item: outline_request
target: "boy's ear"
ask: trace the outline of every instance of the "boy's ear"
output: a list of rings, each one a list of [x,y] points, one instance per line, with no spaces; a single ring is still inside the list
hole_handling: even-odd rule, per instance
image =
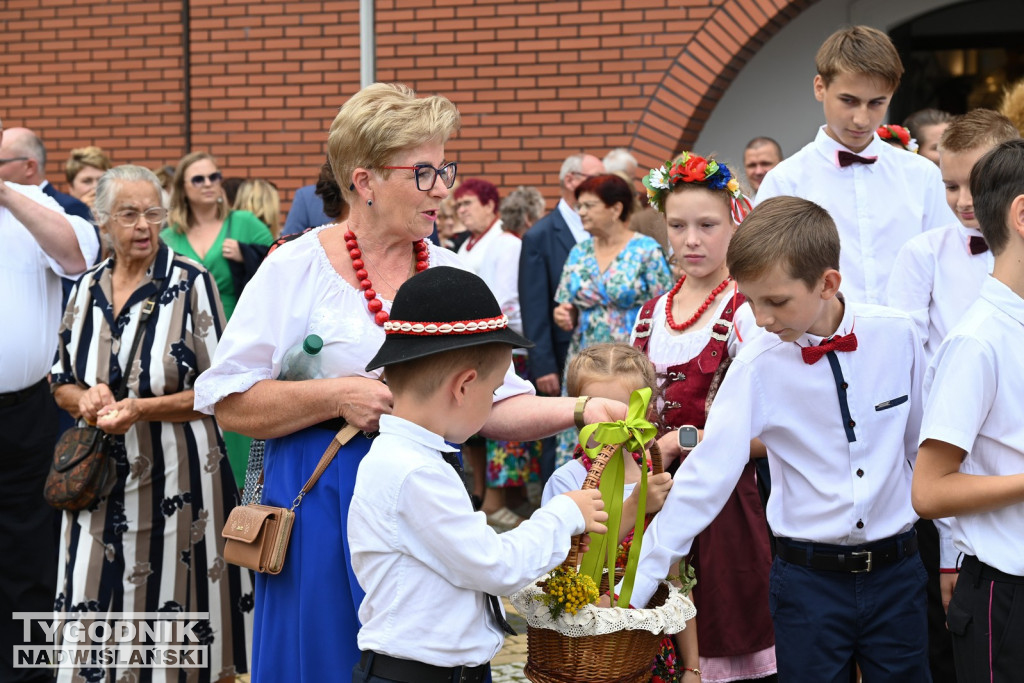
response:
[[[1016,232],[1020,236],[1024,239],[1024,194],[1016,196],[1010,205],[1009,216],[1009,222],[1010,228]]]
[[[824,79],[820,74],[816,74],[813,80],[813,87],[815,99],[820,102],[824,101],[827,84]]]
[[[839,271],[834,269],[827,269],[822,276],[823,286],[821,294],[822,299],[830,299],[836,295],[839,291],[841,280],[841,275]]]
[[[456,405],[461,406],[466,398],[470,384],[478,379],[479,375],[478,371],[474,368],[466,368],[452,375],[449,384],[453,399]]]

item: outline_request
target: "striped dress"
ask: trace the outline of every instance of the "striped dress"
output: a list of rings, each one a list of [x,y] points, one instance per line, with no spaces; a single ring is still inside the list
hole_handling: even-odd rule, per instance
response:
[[[118,473],[111,491],[87,510],[64,513],[55,612],[67,619],[100,619],[113,612],[205,612],[210,615],[193,630],[209,648],[207,669],[197,670],[63,667],[58,680],[134,681],[142,679],[177,681],[184,670],[189,681],[209,681],[247,670],[254,590],[250,573],[224,563],[220,533],[229,510],[237,504],[238,495],[217,423],[209,416],[187,422],[136,422],[124,436],[117,436],[111,453]],[[213,279],[204,268],[161,245],[153,264],[116,318],[112,309],[111,258],[87,272],[73,290],[61,325],[58,355],[51,374],[54,385],[73,383],[86,388],[104,382],[114,389],[119,385],[144,302],[159,288],[161,292],[129,373],[129,397],[158,397],[191,390],[196,377],[208,367],[222,329],[223,314]]]

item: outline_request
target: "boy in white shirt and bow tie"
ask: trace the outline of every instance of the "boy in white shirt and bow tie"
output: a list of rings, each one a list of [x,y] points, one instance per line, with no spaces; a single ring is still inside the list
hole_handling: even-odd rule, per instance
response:
[[[955,221],[944,201],[939,171],[930,160],[894,147],[881,140],[875,132],[884,119],[889,104],[903,74],[903,65],[888,35],[868,26],[853,26],[836,31],[822,45],[815,58],[817,73],[813,81],[815,98],[823,104],[825,122],[813,141],[769,171],[757,192],[756,203],[780,195],[803,197],[826,208],[836,222],[842,243],[841,266],[844,282],[844,294],[856,302],[885,304],[887,281],[900,246],[919,233]]]
[[[918,554],[909,487],[921,412],[919,391],[924,359],[913,322],[906,314],[884,307],[849,302],[840,295],[839,235],[829,214],[817,204],[793,197],[776,197],[758,205],[736,232],[728,248],[727,267],[752,308],[758,326],[771,332],[749,342],[733,360],[708,416],[703,440],[680,466],[667,502],[645,534],[633,602],[644,605],[661,577],[688,551],[694,537],[717,516],[748,461],[750,439],[760,438],[766,446],[773,484],[767,507],[768,523],[777,537],[777,556],[770,574],[770,604],[775,632],[779,680],[848,683],[856,663],[866,680],[928,681],[925,572]]]
[[[380,433],[359,466],[348,521],[352,568],[366,594],[359,610],[358,644],[364,654],[352,674],[353,683],[480,683],[488,678],[490,661],[503,646],[505,633],[514,633],[505,621],[496,595],[512,594],[561,563],[568,554],[572,536],[586,531],[606,533],[606,515],[598,490],[574,491],[557,496],[516,529],[499,535],[489,527],[483,512],[475,512],[460,475],[457,444],[479,431],[490,414],[494,393],[502,384],[510,366],[512,348],[528,348],[533,344],[508,327],[508,320],[484,281],[470,272],[438,265],[412,277],[398,290],[385,328],[386,340],[366,371],[382,367],[393,398],[393,414],[380,416]]]
[[[920,434],[921,444],[913,482],[913,505],[925,518],[952,517],[953,542],[964,557],[947,612],[959,681],[1019,681],[1024,667],[1024,610],[1024,478],[1024,433],[1019,406],[1024,392],[1024,354],[1020,353],[1024,321],[1024,200],[1024,139],[1001,143],[976,162],[969,178],[974,211],[988,247],[995,256],[993,274],[985,279],[978,298],[940,346],[925,376],[926,405]]]

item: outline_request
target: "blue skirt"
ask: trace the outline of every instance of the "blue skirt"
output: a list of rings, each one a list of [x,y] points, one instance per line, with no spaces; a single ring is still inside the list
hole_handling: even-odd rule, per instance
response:
[[[257,574],[252,662],[252,682],[347,680],[360,655],[357,644],[358,610],[364,595],[352,571],[346,528],[358,465],[370,446],[371,441],[360,434],[343,447],[298,508],[283,571],[277,575]],[[314,470],[336,432],[312,427],[289,436],[266,441],[263,504],[289,507]]]

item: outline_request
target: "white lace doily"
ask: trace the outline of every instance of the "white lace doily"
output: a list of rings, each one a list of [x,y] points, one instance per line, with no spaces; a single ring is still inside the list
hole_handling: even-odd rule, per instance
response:
[[[685,629],[686,621],[696,616],[696,609],[691,601],[676,588],[670,585],[668,598],[661,607],[647,609],[609,608],[599,608],[593,605],[585,605],[574,615],[564,612],[555,620],[550,616],[548,606],[536,597],[543,593],[536,583],[513,594],[510,599],[517,611],[531,627],[553,630],[570,637],[596,636],[624,630],[646,630],[652,633],[675,634]]]

